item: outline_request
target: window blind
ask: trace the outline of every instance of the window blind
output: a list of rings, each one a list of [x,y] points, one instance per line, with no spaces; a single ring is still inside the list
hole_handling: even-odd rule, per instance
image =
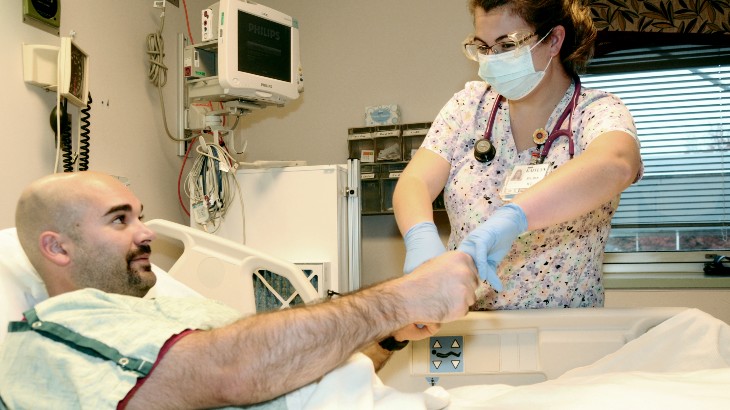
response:
[[[641,144],[641,152],[645,170],[643,179],[630,187],[622,194],[620,206],[612,222],[613,228],[637,228],[730,227],[730,63],[730,47],[694,47],[682,46],[657,49],[637,49],[605,56],[591,63],[588,74],[581,76],[583,86],[612,92],[622,99],[633,115]]]

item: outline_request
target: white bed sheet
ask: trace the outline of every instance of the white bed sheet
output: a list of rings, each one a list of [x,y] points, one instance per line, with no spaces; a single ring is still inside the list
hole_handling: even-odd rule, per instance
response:
[[[575,369],[554,380],[525,386],[495,385],[467,386],[446,390],[437,386],[420,393],[402,393],[383,385],[373,371],[372,365],[364,356],[356,355],[345,365],[323,378],[319,383],[308,386],[286,397],[290,408],[315,409],[447,409],[451,410],[472,409],[676,409],[730,409],[730,325],[696,309],[688,309],[662,323],[613,353],[588,366]]]
[[[717,410],[730,408],[730,368],[688,372],[657,373],[653,372],[622,372],[566,379],[556,379],[534,385],[522,386],[467,386],[450,390],[451,404],[448,409],[586,409],[692,409]]]
[[[450,409],[470,409],[474,408],[495,409],[585,409],[730,409],[730,325],[696,309],[689,309],[655,327],[640,337],[628,343],[624,347],[588,366],[574,369],[554,380],[526,386],[467,386],[449,390],[451,401]]]

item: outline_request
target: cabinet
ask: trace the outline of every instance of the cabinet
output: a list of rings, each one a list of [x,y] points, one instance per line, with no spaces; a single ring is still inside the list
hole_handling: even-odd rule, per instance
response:
[[[393,194],[395,187],[402,172],[422,143],[432,123],[413,123],[407,124],[383,126],[349,128],[348,133],[348,157],[360,160],[361,194],[361,207],[362,215],[368,215],[389,214],[393,213]],[[443,192],[434,201],[433,210],[444,210]]]

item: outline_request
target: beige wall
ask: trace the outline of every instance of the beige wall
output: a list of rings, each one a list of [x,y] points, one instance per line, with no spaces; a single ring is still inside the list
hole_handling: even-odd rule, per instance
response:
[[[239,133],[248,139],[250,155],[256,159],[304,159],[313,164],[342,163],[348,156],[346,139],[348,127],[364,126],[365,106],[394,103],[399,105],[404,123],[431,121],[448,99],[476,74],[476,68],[462,55],[460,43],[473,30],[465,0],[437,1],[409,0],[402,1],[309,0],[305,1],[269,0],[262,3],[298,18],[300,26],[301,58],[304,72],[305,90],[299,100],[284,108],[272,108],[258,112],[242,121]]]
[[[399,104],[403,122],[430,122],[450,96],[476,75],[476,68],[461,54],[460,43],[472,29],[465,1],[379,0],[371,1],[337,0],[271,0],[263,3],[297,18],[300,24],[302,61],[306,88],[300,99],[283,108],[269,108],[242,118],[236,136],[248,140],[247,153],[240,160],[301,159],[312,165],[342,163],[347,160],[347,128],[364,125],[365,106],[389,103]],[[146,35],[158,28],[159,10],[152,8],[152,0],[119,2],[78,0],[63,2],[61,35],[76,31],[76,42],[91,56],[92,128],[91,169],[128,177],[134,190],[144,200],[147,219],[162,218],[184,223],[185,217],[177,203],[176,185],[181,159],[176,155],[177,145],[165,137],[157,93],[147,78]],[[54,153],[53,137],[47,121],[55,96],[22,81],[21,43],[57,44],[58,38],[21,22],[21,1],[4,1],[0,7],[0,37],[8,56],[0,78],[3,94],[0,119],[7,129],[0,137],[3,146],[19,151],[7,151],[0,171],[6,195],[0,210],[0,228],[12,226],[15,200],[24,186],[36,178],[52,172]],[[400,274],[404,250],[392,216],[363,217],[363,284]],[[168,123],[175,130],[176,33],[185,31],[184,16],[181,9],[169,5],[165,27],[166,64],[172,69],[165,91]],[[199,42],[199,13],[211,0],[187,0],[193,36]]]
[[[76,32],[75,42],[91,57],[90,90],[92,94],[91,158],[90,169],[127,177],[133,189],[144,200],[146,217],[183,221],[182,213],[177,205],[176,180],[181,162],[176,153],[176,145],[164,136],[157,91],[147,80],[146,34],[157,30],[160,12],[152,7],[152,1],[126,1],[122,2],[87,0],[63,1],[61,35],[68,36],[72,30]],[[4,125],[0,137],[0,144],[4,149],[0,171],[4,198],[0,206],[0,228],[13,226],[15,203],[22,189],[31,181],[53,172],[55,149],[53,134],[49,125],[49,115],[55,104],[55,94],[23,82],[22,43],[59,45],[59,38],[22,22],[21,1],[1,1],[0,6],[0,43],[5,54],[0,77],[0,124]],[[183,28],[184,18],[179,8],[170,7],[165,28],[166,63],[174,66],[176,59],[175,43],[176,33]],[[175,124],[174,102],[176,98],[173,77],[165,88],[168,120]],[[74,106],[70,111],[75,121],[80,115]]]
[[[147,78],[146,35],[159,29],[160,10],[152,7],[153,1],[127,1],[121,2],[86,0],[73,0],[62,3],[61,36],[69,36],[72,31],[76,32],[75,41],[91,58],[89,87],[93,98],[91,117],[91,152],[90,169],[128,178],[132,188],[144,202],[147,219],[162,218],[182,223],[187,219],[177,203],[176,183],[181,160],[177,155],[177,145],[165,136],[158,93]],[[22,44],[59,45],[59,38],[22,22],[22,1],[0,1],[0,44],[5,53],[0,78],[0,87],[3,97],[0,101],[0,122],[3,126],[0,143],[5,149],[0,170],[4,198],[0,205],[0,228],[13,226],[15,203],[22,189],[33,180],[53,172],[55,153],[54,137],[49,125],[49,115],[55,104],[55,93],[24,83],[23,78]],[[184,16],[181,9],[171,6],[167,10],[164,34],[166,49],[165,63],[171,68],[168,84],[163,89],[169,122],[173,128],[176,121],[175,103],[178,94],[175,87],[176,43],[177,33],[184,29]],[[177,253],[175,247],[157,244],[156,263],[166,267]],[[81,115],[73,106],[69,110],[75,122]]]
[[[249,159],[303,159],[312,164],[343,163],[347,158],[347,129],[364,125],[365,106],[398,103],[403,123],[432,121],[445,102],[468,81],[476,78],[476,66],[466,59],[461,52],[461,42],[473,29],[466,1],[381,0],[367,1],[343,0],[268,0],[263,3],[297,18],[300,24],[301,54],[306,89],[299,100],[284,108],[264,110],[243,119],[238,132],[248,140]],[[362,223],[363,232],[362,285],[368,284],[401,274],[404,255],[404,247],[392,216],[363,216]],[[441,226],[442,234],[447,235],[447,226]]]
[[[431,0],[268,0],[263,3],[299,19],[301,33],[301,51],[306,90],[300,99],[284,108],[270,108],[242,118],[236,136],[248,140],[248,152],[240,160],[302,159],[313,165],[345,162],[347,155],[346,129],[363,125],[365,106],[390,103],[399,104],[404,123],[431,121],[451,95],[476,76],[476,67],[462,56],[459,43],[471,32],[471,20],[464,0],[441,1]],[[93,96],[91,169],[127,177],[145,203],[145,217],[187,221],[177,202],[176,183],[181,162],[176,145],[165,137],[157,93],[147,78],[146,35],[158,28],[159,10],[152,8],[152,1],[73,0],[63,2],[62,35],[77,31],[76,41],[92,58],[90,90]],[[15,200],[23,187],[33,180],[53,171],[54,141],[47,121],[55,96],[22,81],[21,43],[57,44],[58,38],[21,22],[21,1],[4,1],[0,3],[0,41],[6,53],[0,77],[0,122],[4,127],[0,140],[5,150],[0,171],[5,198],[0,204],[0,228],[12,226]],[[404,251],[402,241],[391,216],[363,216],[363,285],[401,274]],[[172,68],[165,93],[169,125],[175,130],[176,33],[185,31],[183,10],[169,5],[165,28],[166,64]],[[194,39],[199,41],[199,12],[213,0],[187,0]],[[436,216],[444,240],[448,233],[445,215]]]

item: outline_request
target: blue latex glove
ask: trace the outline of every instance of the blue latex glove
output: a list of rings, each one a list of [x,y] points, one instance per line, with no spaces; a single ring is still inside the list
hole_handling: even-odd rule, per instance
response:
[[[420,222],[409,229],[404,237],[406,249],[406,255],[404,267],[404,273],[410,273],[423,263],[445,252],[445,248],[438,234],[437,228],[433,222]]]
[[[508,252],[516,238],[528,228],[527,219],[522,209],[514,204],[509,204],[499,208],[494,214],[470,233],[458,246],[458,250],[469,254],[475,262],[480,278],[487,281],[497,292],[501,292],[503,287],[496,271],[498,265]]]

